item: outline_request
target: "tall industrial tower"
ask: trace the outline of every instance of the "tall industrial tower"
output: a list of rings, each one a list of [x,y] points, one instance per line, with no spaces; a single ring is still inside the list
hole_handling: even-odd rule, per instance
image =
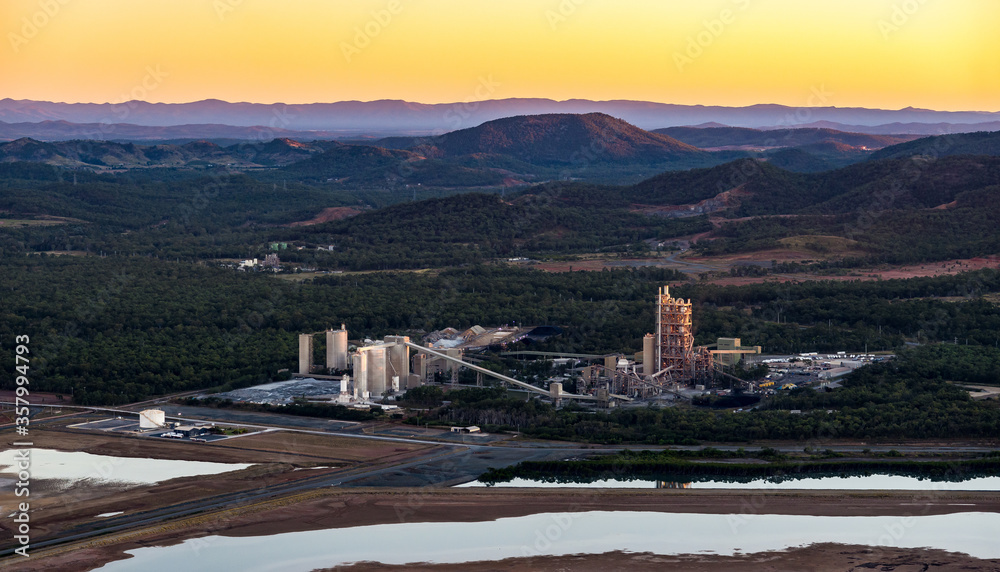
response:
[[[679,298],[673,298],[669,292],[669,286],[664,286],[659,289],[657,301],[656,356],[656,367],[652,368],[648,376],[665,370],[671,378],[680,381],[700,380],[712,377],[713,367],[711,353],[704,347],[695,348],[692,324],[692,303]]]

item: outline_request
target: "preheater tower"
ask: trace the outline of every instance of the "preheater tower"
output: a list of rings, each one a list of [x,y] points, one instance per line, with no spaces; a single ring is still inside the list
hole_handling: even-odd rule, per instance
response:
[[[695,348],[692,321],[692,303],[679,298],[673,298],[669,292],[669,286],[664,286],[659,289],[657,301],[656,366],[649,374],[653,374],[668,369],[671,378],[686,381],[709,378],[713,375],[712,355],[703,347]]]

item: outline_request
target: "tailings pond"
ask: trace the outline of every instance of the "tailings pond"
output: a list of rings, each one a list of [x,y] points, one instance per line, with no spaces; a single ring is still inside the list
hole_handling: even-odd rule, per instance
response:
[[[980,558],[1000,558],[1000,513],[971,512],[932,516],[850,517],[784,515],[719,515],[651,512],[595,511],[574,513],[548,513],[471,523],[402,523],[279,534],[259,537],[207,536],[167,547],[146,547],[128,551],[132,558],[107,564],[98,570],[114,572],[155,570],[273,572],[303,572],[367,560],[397,565],[417,562],[458,563],[544,555],[599,554],[613,551],[646,552],[663,555],[700,553],[726,555],[780,550],[817,543],[830,543],[907,548],[933,548],[964,553]]]
[[[127,487],[147,485],[182,477],[209,475],[244,469],[253,465],[174,460],[165,460],[136,457],[120,457],[92,454],[84,452],[69,452],[47,449],[34,448],[30,450],[30,475],[33,480],[46,480],[59,481],[59,487],[63,488],[80,484],[103,485],[115,485]],[[13,479],[17,477],[18,450],[0,451],[0,480]]]
[[[579,488],[656,488],[675,489],[679,488],[708,489],[791,490],[795,489],[816,490],[885,490],[908,491],[1000,491],[1000,477],[980,477],[959,481],[934,480],[909,476],[875,474],[855,476],[831,476],[796,478],[787,477],[749,480],[743,482],[719,480],[684,480],[684,476],[672,480],[619,480],[609,479],[586,482],[564,482],[518,478],[489,485],[478,481],[457,485],[459,487],[556,487]]]

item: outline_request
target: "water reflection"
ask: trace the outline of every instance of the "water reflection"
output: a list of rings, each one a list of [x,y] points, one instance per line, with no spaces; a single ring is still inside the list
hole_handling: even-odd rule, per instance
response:
[[[870,475],[836,476],[748,480],[744,482],[707,479],[689,482],[663,480],[621,479],[596,479],[588,482],[584,479],[574,482],[552,479],[542,480],[515,478],[508,482],[500,482],[488,486],[503,487],[629,488],[688,489],[752,489],[786,490],[795,489],[820,490],[901,490],[924,491],[1000,491],[1000,477],[979,477],[961,481],[937,481],[910,476],[874,474]],[[488,485],[477,481],[457,485],[463,487],[479,487]]]
[[[214,536],[189,540],[175,546],[141,548],[129,551],[133,558],[108,564],[99,570],[110,572],[181,569],[187,572],[238,570],[249,572],[302,572],[362,561],[402,564],[418,562],[456,563],[542,555],[596,554],[620,550],[665,555],[703,553],[726,555],[780,550],[822,542],[905,548],[934,548],[965,553],[980,558],[1000,558],[1000,513],[971,513],[908,517],[845,517],[744,514],[718,515],[596,511],[579,513],[552,513],[469,523],[412,523],[379,525],[238,538]]]
[[[656,489],[683,489],[692,488],[692,482],[660,481],[656,481]]]
[[[33,479],[60,481],[60,486],[65,487],[84,481],[95,484],[105,484],[138,485],[151,484],[181,477],[216,474],[243,469],[252,466],[251,464],[238,464],[108,456],[79,452],[69,452],[46,449],[32,448],[30,452],[30,472]],[[0,451],[0,476],[16,475],[15,458],[16,450]]]

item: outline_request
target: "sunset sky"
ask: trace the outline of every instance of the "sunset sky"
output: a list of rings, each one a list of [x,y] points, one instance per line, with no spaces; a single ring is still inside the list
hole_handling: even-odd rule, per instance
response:
[[[347,100],[401,99],[428,103],[524,97],[645,100],[670,103],[738,106],[759,103],[900,108],[909,106],[948,110],[1000,110],[1000,2],[991,0],[399,0],[1,0],[0,19],[5,43],[0,49],[0,97],[73,102],[120,102],[134,97],[156,102],[184,102],[212,98],[235,101],[302,103]],[[828,93],[824,102],[812,94]]]

